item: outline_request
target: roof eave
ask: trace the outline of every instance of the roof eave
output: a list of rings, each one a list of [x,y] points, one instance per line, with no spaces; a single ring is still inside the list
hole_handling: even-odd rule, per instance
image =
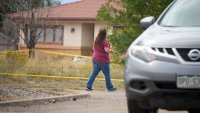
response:
[[[95,20],[96,22],[97,18],[95,17],[48,17],[49,20]]]

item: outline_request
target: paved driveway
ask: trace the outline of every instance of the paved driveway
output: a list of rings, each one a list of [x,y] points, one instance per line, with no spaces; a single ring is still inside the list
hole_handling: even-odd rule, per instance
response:
[[[44,105],[36,105],[28,107],[24,106],[25,107],[11,107],[1,108],[0,113],[8,113],[6,112],[13,113],[128,113],[127,108],[126,102],[125,93],[121,91],[112,92],[100,91],[94,91],[88,93],[92,96],[90,98],[75,100],[77,101],[68,101],[55,103]],[[179,112],[171,111],[171,112],[163,110],[159,110],[159,113],[188,113],[185,111]]]

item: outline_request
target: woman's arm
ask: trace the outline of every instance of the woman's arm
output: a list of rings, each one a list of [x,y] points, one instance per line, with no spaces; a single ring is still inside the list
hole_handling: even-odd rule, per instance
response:
[[[109,41],[105,40],[104,39],[103,45],[104,43],[104,51],[108,53],[111,52],[111,46]]]
[[[110,52],[110,48],[108,47],[104,47],[105,52],[109,53]]]

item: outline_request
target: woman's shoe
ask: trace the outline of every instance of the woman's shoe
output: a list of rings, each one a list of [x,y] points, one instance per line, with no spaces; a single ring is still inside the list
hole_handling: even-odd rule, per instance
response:
[[[87,88],[86,86],[85,90],[88,91],[92,91],[94,89],[90,88]]]
[[[110,92],[116,91],[118,89],[114,87],[113,88],[108,90]]]

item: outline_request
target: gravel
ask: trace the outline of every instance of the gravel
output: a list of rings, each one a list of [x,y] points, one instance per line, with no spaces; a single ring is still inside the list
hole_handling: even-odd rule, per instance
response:
[[[22,99],[26,99],[39,98],[46,97],[57,96],[64,95],[63,90],[59,89],[61,90],[50,89],[46,90],[48,89],[34,88],[24,88],[14,85],[0,85],[0,101],[17,100]]]

